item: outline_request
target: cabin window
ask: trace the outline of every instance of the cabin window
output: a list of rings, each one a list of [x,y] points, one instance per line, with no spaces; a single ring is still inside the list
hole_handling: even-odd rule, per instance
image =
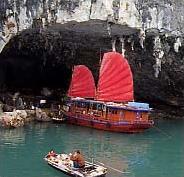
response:
[[[97,104],[93,104],[92,106],[93,110],[96,110],[97,108]]]
[[[111,109],[107,108],[107,112],[110,114],[111,113]]]
[[[136,112],[136,119],[141,119],[141,117],[142,117],[140,112]]]
[[[86,107],[86,104],[85,103],[81,103],[81,107],[84,108]]]
[[[80,101],[79,104],[78,102],[80,109],[82,106],[81,102]]]
[[[85,108],[85,103],[81,102],[77,102],[76,105],[77,107],[81,108]]]
[[[103,110],[105,113],[106,109],[106,106],[104,105],[102,105]]]
[[[97,108],[100,112],[102,109],[102,105],[101,104],[97,104]]]
[[[76,107],[77,103],[76,102],[72,102],[72,105]]]
[[[90,104],[88,103],[86,103],[87,110],[88,112],[90,108]]]
[[[117,114],[117,110],[111,110],[112,114]]]

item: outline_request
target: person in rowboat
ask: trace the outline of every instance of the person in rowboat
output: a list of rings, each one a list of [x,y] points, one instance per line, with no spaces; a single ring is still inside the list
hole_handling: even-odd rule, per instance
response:
[[[70,155],[70,160],[72,160],[74,165],[74,168],[83,168],[85,165],[85,161],[83,156],[79,150],[78,150],[74,152],[75,153]]]
[[[47,158],[56,157],[56,154],[54,150],[50,150],[46,157]]]

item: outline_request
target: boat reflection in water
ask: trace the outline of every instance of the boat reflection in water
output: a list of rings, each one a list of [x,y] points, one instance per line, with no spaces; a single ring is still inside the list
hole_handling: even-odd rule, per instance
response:
[[[133,174],[132,168],[136,163],[143,165],[149,161],[147,158],[148,156],[147,154],[152,145],[153,141],[149,137],[145,139],[145,136],[141,134],[127,134],[113,133],[107,132],[86,128],[82,128],[79,126],[66,125],[70,131],[70,135],[68,138],[67,144],[65,144],[65,148],[69,153],[73,149],[81,149],[89,160],[93,159],[95,163],[96,162],[107,165],[105,166],[110,167],[117,169],[122,172],[124,176],[132,176]],[[108,176],[122,176],[122,174],[110,168],[108,168]],[[72,140],[75,136],[75,141]]]
[[[43,133],[49,128],[50,124],[49,122],[35,122],[37,123],[30,124],[30,126],[28,127],[35,129],[35,130],[39,130],[39,132]]]

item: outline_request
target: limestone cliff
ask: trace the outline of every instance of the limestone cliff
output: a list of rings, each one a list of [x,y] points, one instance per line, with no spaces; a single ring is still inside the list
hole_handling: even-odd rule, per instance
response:
[[[35,0],[1,0],[0,5],[0,49],[1,51],[5,43],[9,40],[11,35],[16,34],[24,30],[32,27],[36,22],[40,22],[40,24],[43,28],[49,24],[58,23],[62,24],[71,21],[75,21],[79,22],[88,21],[92,19],[98,19],[103,20],[116,21],[118,24],[127,25],[131,27],[146,30],[146,29],[155,28],[164,31],[170,32],[177,35],[184,32],[184,10],[183,12],[184,3],[182,0],[178,1],[170,0],[126,0]]]

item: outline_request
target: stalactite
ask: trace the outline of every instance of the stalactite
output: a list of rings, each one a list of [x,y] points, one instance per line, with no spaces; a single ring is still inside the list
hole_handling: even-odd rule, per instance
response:
[[[134,50],[134,41],[132,36],[128,38],[128,42],[130,43],[131,49],[133,52]]]
[[[111,36],[111,24],[107,22],[107,31],[109,36]]]
[[[112,51],[116,51],[116,45],[115,47],[116,43],[116,39],[112,39]]]
[[[112,15],[109,14],[107,17],[107,31],[109,36],[111,37],[112,29],[111,28],[114,23],[114,21]]]
[[[124,57],[125,53],[125,40],[122,36],[120,39],[122,51],[122,54]]]
[[[179,53],[177,52],[179,52],[179,48],[182,46],[180,37],[177,37],[175,43],[174,44],[174,48],[175,52]]]
[[[43,61],[42,70],[43,68],[44,67],[46,66],[47,59],[45,51],[43,51]]]
[[[47,25],[47,21],[45,17],[43,17],[42,20],[42,24],[43,30]]]
[[[52,53],[53,49],[53,45],[51,43],[50,45],[49,52]]]
[[[134,40],[132,40],[131,43],[131,48],[133,52],[134,50]]]
[[[158,76],[161,71],[161,69],[162,59],[164,55],[164,51],[162,50],[162,46],[161,41],[159,36],[156,36],[154,40],[154,44],[153,55],[155,58],[155,64],[153,65],[154,71],[155,69],[155,73],[154,74],[157,79],[158,77]]]
[[[141,29],[139,35],[139,42],[143,50],[144,46],[144,42],[146,37],[144,30]]]

